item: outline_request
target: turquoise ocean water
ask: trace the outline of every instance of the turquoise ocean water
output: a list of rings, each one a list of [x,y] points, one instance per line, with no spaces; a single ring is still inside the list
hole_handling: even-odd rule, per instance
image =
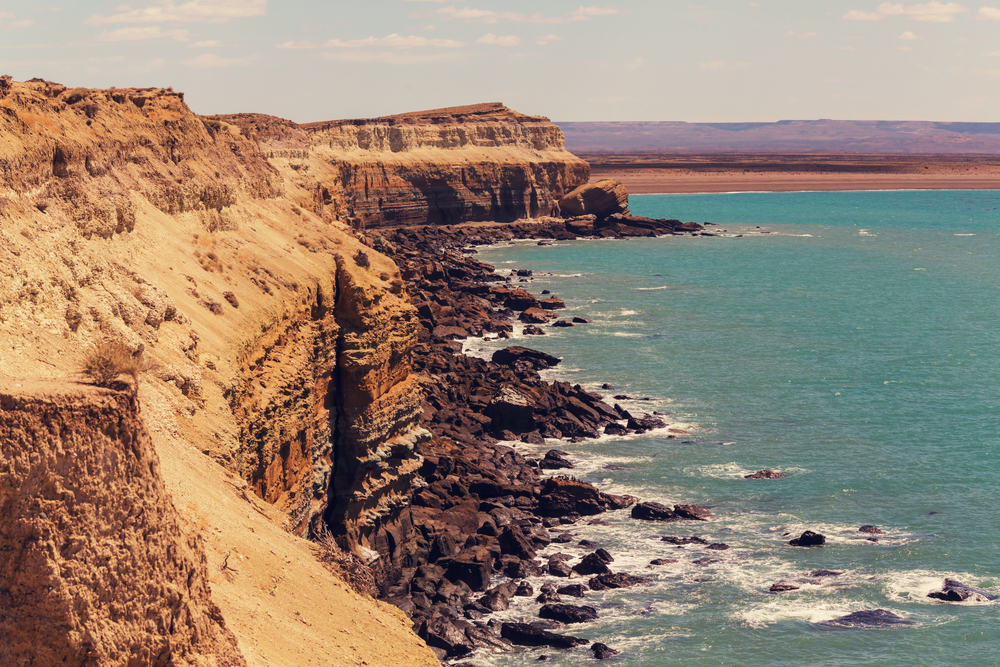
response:
[[[597,541],[617,558],[611,569],[652,576],[650,586],[563,600],[597,607],[600,620],[565,630],[623,651],[613,664],[644,666],[775,665],[1000,665],[1000,603],[958,605],[926,598],[947,576],[1000,591],[1000,192],[949,191],[635,196],[631,202],[633,214],[717,223],[708,229],[724,236],[568,242],[542,248],[530,242],[487,248],[478,256],[501,270],[532,268],[531,291],[550,290],[569,305],[565,315],[589,318],[593,323],[516,341],[564,358],[551,376],[596,390],[603,381],[636,400],[618,401],[635,413],[660,410],[678,431],[570,444],[550,441],[577,462],[576,475],[608,491],[668,503],[708,504],[719,519],[711,523],[652,524],[630,520],[627,511],[602,516],[612,525],[573,527],[574,538]],[[852,611],[886,608],[915,622],[889,630],[836,630],[820,623]],[[590,663],[585,647],[572,652],[538,649],[507,656],[476,656],[474,665],[529,665],[546,653],[556,666]],[[695,535],[733,547],[726,552],[673,546],[658,539],[666,534]],[[808,550],[785,545],[807,528],[827,535],[827,546]],[[537,604],[517,599],[507,618],[534,621]],[[765,467],[787,472],[786,480],[752,481],[742,477]],[[875,544],[856,532],[865,523],[887,530]],[[767,593],[770,585],[784,579],[802,587],[780,596]],[[502,343],[476,340],[466,344],[471,353],[488,354]],[[547,548],[576,556],[590,552],[574,542]],[[807,574],[821,568],[844,572],[837,578],[811,579]],[[646,569],[653,558],[677,559],[675,564]],[[526,456],[546,450],[518,444]]]

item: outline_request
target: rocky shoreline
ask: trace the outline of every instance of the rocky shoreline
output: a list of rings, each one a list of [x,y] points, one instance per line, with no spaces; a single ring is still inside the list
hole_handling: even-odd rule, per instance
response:
[[[566,438],[577,442],[606,433],[621,435],[666,427],[656,414],[633,415],[603,396],[563,382],[545,382],[538,373],[559,363],[555,357],[517,345],[498,350],[489,361],[462,354],[462,339],[487,336],[509,338],[515,318],[526,324],[526,332],[544,333],[544,327],[583,324],[558,318],[563,301],[552,295],[534,295],[522,288],[531,272],[522,270],[505,277],[469,255],[469,247],[522,239],[537,239],[539,243],[585,237],[616,238],[703,233],[700,225],[615,214],[599,220],[592,216],[498,225],[384,229],[367,239],[371,247],[395,260],[420,318],[419,342],[413,358],[413,371],[422,381],[425,393],[420,423],[434,436],[414,447],[423,460],[419,475],[427,483],[412,494],[412,536],[383,571],[382,597],[410,615],[416,631],[443,660],[460,658],[480,649],[503,652],[522,647],[568,648],[590,643],[596,659],[618,654],[612,647],[565,634],[565,626],[597,618],[592,606],[565,604],[564,598],[584,598],[587,591],[641,585],[646,578],[612,570],[613,555],[600,548],[578,560],[560,553],[543,562],[536,555],[551,544],[574,542],[571,528],[603,512],[633,507],[634,518],[667,521],[704,521],[711,517],[705,508],[682,505],[672,508],[626,496],[610,495],[564,474],[544,478],[549,471],[573,469],[564,452],[552,449],[541,459],[528,459],[500,441],[516,441],[544,446],[546,438]],[[566,587],[543,586],[537,595],[539,621],[531,623],[503,623],[490,615],[508,609],[513,596],[537,596],[530,580],[543,574],[568,578]]]

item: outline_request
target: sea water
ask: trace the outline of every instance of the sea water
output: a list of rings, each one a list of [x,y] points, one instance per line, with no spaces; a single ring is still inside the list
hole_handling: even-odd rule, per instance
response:
[[[545,328],[546,336],[516,336],[516,342],[562,357],[562,363],[546,377],[582,384],[635,413],[664,412],[671,430],[578,443],[548,441],[545,447],[516,446],[524,455],[539,455],[552,446],[569,452],[577,476],[611,493],[630,493],[647,501],[709,505],[716,521],[661,524],[632,520],[627,510],[601,515],[610,525],[573,525],[573,543],[552,545],[542,553],[586,554],[581,538],[598,543],[614,555],[613,571],[649,576],[650,585],[563,601],[596,607],[599,620],[560,631],[607,644],[623,653],[612,664],[651,666],[684,665],[1000,665],[1000,604],[949,604],[926,597],[948,577],[1000,591],[1000,191],[806,193],[637,196],[630,201],[633,214],[718,224],[705,230],[719,235],[563,242],[546,246],[524,241],[485,249],[478,256],[500,270],[531,269],[530,291],[550,290],[568,305],[559,315],[592,320],[572,328]],[[555,666],[590,663],[590,651],[584,647],[568,652],[543,648],[504,656],[476,655],[470,661],[478,665],[528,665],[547,654]],[[914,622],[890,629],[835,629],[822,623],[851,612],[883,608]],[[660,535],[694,535],[732,547],[724,551],[664,543]],[[536,621],[537,602],[517,597],[507,619]],[[786,544],[807,529],[826,535],[824,547],[799,549]],[[485,355],[510,342],[473,340],[465,345],[470,353]],[[743,476],[765,468],[785,472],[784,480],[746,480]],[[887,531],[873,542],[857,530],[866,523]],[[779,580],[801,587],[779,595],[767,592]],[[809,577],[817,568],[843,572],[839,577]],[[648,569],[655,557],[678,562]]]

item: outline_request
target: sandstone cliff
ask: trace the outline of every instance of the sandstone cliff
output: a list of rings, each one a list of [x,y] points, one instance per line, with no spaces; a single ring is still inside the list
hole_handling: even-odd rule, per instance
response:
[[[559,214],[559,197],[589,180],[589,165],[565,150],[561,131],[546,118],[523,115],[498,104],[478,104],[371,119],[322,122],[299,125],[249,114],[219,117],[238,126],[259,139],[270,156],[284,161],[297,172],[294,180],[315,193],[314,206],[318,213],[328,208],[331,215],[368,228],[396,225],[443,224],[476,221],[507,221]]]
[[[271,160],[236,124],[196,117],[173,91],[142,89],[81,90],[41,81],[19,83],[0,77],[0,342],[0,376],[72,377],[88,344],[104,338],[119,340],[146,360],[138,391],[143,417],[162,462],[163,480],[181,514],[184,530],[202,535],[213,596],[249,665],[297,665],[311,660],[355,664],[433,664],[434,660],[396,611],[354,595],[315,562],[306,544],[289,533],[305,535],[320,518],[342,517],[344,543],[364,555],[377,525],[392,521],[406,500],[406,484],[421,460],[412,448],[425,434],[414,424],[420,401],[408,364],[418,325],[394,263],[365,247],[296,180],[299,174],[287,157]]]
[[[246,665],[217,607],[210,599],[206,559],[198,537],[185,532],[160,478],[157,457],[130,393],[51,382],[8,381],[0,383],[0,528],[0,637],[0,665]]]

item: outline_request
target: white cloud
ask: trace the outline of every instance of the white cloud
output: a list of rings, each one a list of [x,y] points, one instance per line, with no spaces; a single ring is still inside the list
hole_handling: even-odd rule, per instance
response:
[[[234,66],[243,66],[249,64],[253,59],[252,57],[236,58],[229,58],[221,57],[211,53],[206,53],[185,62],[185,64],[191,67],[200,69],[217,68],[226,68]]]
[[[545,35],[538,38],[536,43],[540,45],[545,45],[549,43],[563,40],[563,37],[552,34],[548,34],[550,35]]]
[[[521,38],[518,36],[498,36],[492,33],[489,33],[479,38],[476,43],[481,44],[489,44],[503,46],[516,46],[521,43]]]
[[[320,46],[310,41],[287,41],[276,45],[276,48],[283,49],[315,49]]]
[[[4,20],[8,19],[13,18],[16,16],[12,13],[8,12],[0,12],[0,20]]]
[[[405,51],[388,51],[378,52],[351,50],[327,52],[324,56],[332,60],[344,62],[379,63],[397,65],[405,65],[424,64],[452,59],[456,57],[457,52],[430,54]]]
[[[901,3],[882,2],[874,12],[866,12],[859,10],[851,10],[842,18],[850,20],[865,20],[869,21],[878,20],[884,17],[897,15],[908,16],[916,20],[930,22],[952,22],[957,14],[965,13],[969,11],[966,7],[954,2],[943,3],[936,0],[931,0],[930,2],[912,5],[905,5]]]
[[[992,57],[1000,57],[1000,51],[994,51],[996,52],[992,52],[984,54],[985,56]]]
[[[28,19],[30,20],[23,20],[14,22],[8,25],[11,27],[18,29],[32,27],[38,25],[36,21]]]
[[[345,49],[388,48],[400,50],[406,50],[416,48],[448,48],[452,49],[466,47],[465,43],[449,39],[435,39],[419,36],[401,36],[397,34],[392,34],[382,38],[372,37],[344,41],[339,39],[332,39],[320,44],[309,41],[288,41],[278,44],[275,48],[298,50],[326,48],[331,49]]]
[[[345,48],[376,47],[404,49],[432,47],[441,48],[460,48],[466,46],[464,42],[448,39],[435,39],[419,36],[402,36],[395,33],[383,38],[372,37],[345,41],[338,39],[330,39],[321,46],[329,48]]]
[[[991,7],[983,7],[979,9],[978,15],[980,19],[993,20],[1000,20],[1000,9]]]
[[[559,24],[577,21],[585,21],[597,16],[613,15],[623,13],[617,8],[604,8],[596,6],[585,7],[581,6],[566,16],[558,17],[548,16],[540,13],[530,14],[515,12],[501,12],[470,8],[459,8],[452,6],[437,10],[438,13],[454,18],[491,24],[501,21],[535,23]]]
[[[97,41],[104,42],[133,41],[142,41],[166,38],[178,41],[190,41],[190,31],[181,29],[161,31],[160,26],[149,26],[147,27],[129,27],[103,32],[96,38]]]
[[[851,10],[842,17],[848,20],[854,20],[873,21],[878,20],[883,16],[876,12],[866,12],[858,10]]]
[[[916,35],[910,31],[906,31],[899,36],[899,39],[904,40],[916,40],[921,39],[924,37]]]
[[[267,7],[267,0],[190,0],[182,4],[177,4],[172,0],[158,0],[146,8],[134,9],[126,5],[120,7],[112,15],[94,14],[84,22],[90,25],[102,25],[114,23],[200,22],[221,23],[236,18],[244,18],[265,15]]]
[[[218,40],[204,40],[189,44],[189,47],[194,48],[208,48],[219,47],[223,44]]]

